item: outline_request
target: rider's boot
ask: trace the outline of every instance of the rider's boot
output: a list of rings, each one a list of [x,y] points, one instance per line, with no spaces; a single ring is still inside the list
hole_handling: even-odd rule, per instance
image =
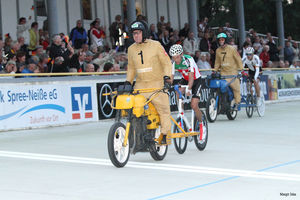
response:
[[[158,139],[158,143],[161,145],[170,145],[171,143],[171,133],[166,134],[168,135],[162,134],[161,133]]]

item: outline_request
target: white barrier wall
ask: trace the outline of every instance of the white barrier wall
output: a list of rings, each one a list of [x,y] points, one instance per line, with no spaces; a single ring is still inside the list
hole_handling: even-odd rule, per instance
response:
[[[87,82],[68,82],[49,82],[40,84],[35,82],[26,84],[20,83],[1,84],[0,89],[0,130],[6,130],[28,128],[57,125],[70,124],[87,121],[98,121],[98,115],[96,98],[96,84],[93,82],[85,83]]]

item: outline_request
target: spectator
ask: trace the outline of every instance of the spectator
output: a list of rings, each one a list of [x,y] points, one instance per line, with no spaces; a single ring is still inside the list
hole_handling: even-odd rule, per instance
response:
[[[250,45],[252,44],[247,41],[246,40],[243,44],[243,49],[242,47],[241,55],[242,59],[246,57],[245,51],[248,47],[252,46]]]
[[[162,26],[166,26],[166,23],[164,22],[165,18],[164,16],[160,16],[160,20],[157,24],[157,28],[159,36],[162,32],[163,34],[164,29],[163,31]]]
[[[8,61],[4,69],[4,71],[3,69],[0,73],[5,74],[15,74],[17,71],[16,62],[14,61]]]
[[[254,42],[253,43],[253,47],[255,51],[255,53],[256,55],[260,55],[263,49],[260,38],[259,36],[256,36]]]
[[[4,46],[4,52],[5,54],[9,54],[10,50],[11,50],[11,46],[12,40],[10,37],[6,37],[5,39]]]
[[[71,30],[70,36],[70,40],[71,40],[73,45],[75,49],[80,49],[82,45],[83,44],[87,44],[87,35],[86,31],[82,26],[82,22],[81,20],[77,20],[76,25],[77,23],[76,27]]]
[[[205,52],[210,52],[210,49],[211,45],[209,39],[209,32],[207,32],[204,34],[204,38],[201,39],[199,47],[200,47],[200,51]]]
[[[187,23],[185,23],[183,28],[181,29],[179,33],[179,37],[183,37],[186,38],[188,36],[189,30],[189,24]]]
[[[85,72],[95,72],[95,68],[93,64],[91,63],[87,63],[89,64],[86,64],[85,68]]]
[[[24,44],[29,44],[29,35],[28,31],[30,27],[31,19],[33,17],[29,16],[28,21],[27,21],[25,17],[21,17],[19,20],[19,22],[17,26],[17,38],[23,37],[24,39]]]
[[[286,66],[285,67],[285,62],[281,60],[279,62],[279,68],[285,68]]]
[[[118,40],[119,35],[118,28],[118,24],[121,23],[121,15],[116,15],[115,17],[115,21],[110,25],[109,29],[110,35],[112,46],[112,48],[115,48],[116,47],[116,43]]]
[[[11,43],[11,47],[8,53],[8,59],[12,59],[15,55],[16,57],[17,52],[20,50],[20,46],[18,42],[19,41],[12,41]]]
[[[53,42],[51,46],[49,51],[49,55],[52,61],[56,62],[55,63],[50,69],[50,72],[68,72],[68,66],[70,59],[70,58],[74,53],[74,49],[68,43],[67,48],[63,48],[62,45],[62,40],[60,36],[59,35],[55,35],[53,38]],[[57,57],[61,57],[60,58],[56,60]]]
[[[198,28],[199,30],[204,33],[206,31],[208,22],[208,18],[206,17],[199,23]]]
[[[289,62],[289,65],[291,65],[293,61],[294,57],[294,52],[292,47],[291,46],[289,41],[287,41],[285,42],[284,55],[284,60]]]
[[[203,52],[200,54],[200,59],[197,63],[198,68],[201,69],[211,69],[211,67],[209,63],[206,58],[207,53]]]
[[[38,24],[37,22],[33,22],[31,25],[31,29],[29,30],[30,40],[29,40],[30,42],[29,43],[28,50],[33,51],[37,48],[36,47],[39,43],[39,37],[38,28]]]
[[[39,72],[43,73],[47,73],[48,71],[48,61],[49,57],[48,54],[44,53],[39,56],[39,61],[37,65],[37,66],[39,70]]]
[[[276,45],[273,41],[273,39],[270,34],[268,37],[268,40],[267,45],[269,46],[269,50],[270,60],[273,62],[279,61],[279,50],[283,47],[278,47],[278,49]]]
[[[28,46],[29,45],[25,44],[24,37],[20,37],[18,38],[18,42],[20,46],[19,52],[20,51],[21,51],[25,53],[26,57],[27,58],[31,57],[29,55]]]
[[[299,67],[296,60],[294,60],[292,64],[292,66],[291,64],[289,68],[299,68]]]
[[[169,31],[167,30],[165,30],[162,37],[160,43],[161,41],[162,46],[164,47],[166,52],[169,52],[169,50],[172,44],[171,43],[169,39]]]
[[[262,67],[264,68],[268,67],[267,64],[270,60],[269,50],[269,46],[268,45],[264,45],[263,50],[259,57],[262,61]]]
[[[171,26],[171,22],[170,21],[165,24],[166,28],[166,30],[168,30],[170,35],[172,35],[174,31],[172,27]]]
[[[25,52],[19,51],[18,51],[16,55],[16,60],[17,58],[16,65],[19,71],[20,66],[24,65],[26,61],[26,56]]]
[[[100,26],[98,22],[95,21],[94,26],[92,29],[90,35],[91,33],[91,44],[95,45],[101,50],[105,49],[104,48],[104,42],[105,34],[103,30],[100,30]],[[117,41],[116,39],[115,41]]]
[[[23,73],[34,73],[34,71],[35,71],[37,67],[37,64],[33,59],[29,59],[28,61],[28,65],[20,72]]]
[[[292,47],[294,54],[294,60],[292,61],[298,61],[300,56],[299,48],[296,42],[294,42],[292,43]]]
[[[229,37],[232,37],[233,36],[233,32],[231,26],[230,28],[230,23],[228,22],[226,22],[224,28],[223,28],[226,33]]]
[[[200,50],[196,50],[195,55],[193,58],[196,63],[200,60],[201,51]]]
[[[73,55],[70,62],[70,68],[76,68],[77,70],[77,72],[83,72],[86,64],[85,60],[86,58],[86,53],[82,51],[77,52],[79,53]]]
[[[87,63],[91,63],[93,59],[94,55],[95,54],[90,51],[87,51],[86,53],[85,62]]]
[[[267,65],[265,66],[268,68],[273,68],[273,62],[272,61],[268,61]]]
[[[109,62],[107,63],[105,63],[103,70],[103,72],[110,72],[114,71],[113,68],[113,64]]]
[[[194,37],[194,33],[193,32],[189,32],[188,36],[189,37],[185,39],[183,43],[183,47],[184,53],[189,55],[193,57],[194,57],[196,49],[197,50],[199,50],[199,44],[198,40]]]
[[[155,26],[156,25],[152,24],[150,26],[150,39],[158,41],[159,40],[159,36],[157,32],[155,30]]]

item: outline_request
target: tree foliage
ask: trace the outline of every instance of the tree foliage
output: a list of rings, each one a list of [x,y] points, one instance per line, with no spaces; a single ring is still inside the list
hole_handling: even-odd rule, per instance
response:
[[[273,36],[277,36],[276,0],[244,0],[244,10],[246,31],[253,27],[258,33],[266,34],[267,32],[271,32]],[[224,26],[225,22],[229,22],[233,28],[237,28],[236,0],[199,0],[199,15],[200,19],[205,17],[209,17],[209,26]],[[287,0],[283,0],[284,29],[286,38],[289,34],[294,38],[292,39],[300,40],[300,0],[293,0],[293,3],[289,4]]]

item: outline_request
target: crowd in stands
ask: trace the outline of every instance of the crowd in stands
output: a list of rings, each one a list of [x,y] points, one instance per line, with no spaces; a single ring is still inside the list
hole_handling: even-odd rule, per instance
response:
[[[96,18],[90,25],[88,30],[84,28],[81,20],[78,20],[75,27],[71,30],[69,36],[62,33],[55,35],[50,38],[47,30],[47,26],[42,29],[38,29],[38,22],[32,22],[31,16],[27,19],[23,17],[19,19],[17,27],[17,40],[13,40],[9,34],[6,34],[4,39],[0,38],[0,73],[24,73],[67,72],[103,72],[126,71],[128,61],[126,51],[132,42],[129,31],[129,26],[126,19],[122,21],[121,15],[117,15],[114,22],[107,28],[101,25],[100,19]],[[250,29],[242,48],[239,50],[234,37],[234,32],[228,22],[217,30],[213,30],[209,25],[209,19],[205,18],[197,21],[198,31],[198,35],[194,35],[190,30],[188,22],[181,30],[177,30],[172,27],[170,22],[166,22],[164,16],[161,16],[157,24],[149,24],[149,38],[160,42],[167,52],[173,44],[182,44],[184,53],[194,57],[199,69],[210,69],[214,67],[215,53],[218,46],[216,35],[221,32],[225,32],[229,36],[228,43],[236,47],[241,56],[244,57],[246,47],[252,46],[262,62],[262,67],[267,68],[279,67],[284,68],[288,67],[295,68],[299,68],[300,64],[299,55],[299,47],[297,43],[293,41],[291,36],[288,37],[283,48],[277,45],[269,32],[265,38],[258,35],[254,29]],[[284,59],[280,61],[279,53],[282,48],[284,49]],[[138,15],[137,20],[147,21],[146,16]]]

